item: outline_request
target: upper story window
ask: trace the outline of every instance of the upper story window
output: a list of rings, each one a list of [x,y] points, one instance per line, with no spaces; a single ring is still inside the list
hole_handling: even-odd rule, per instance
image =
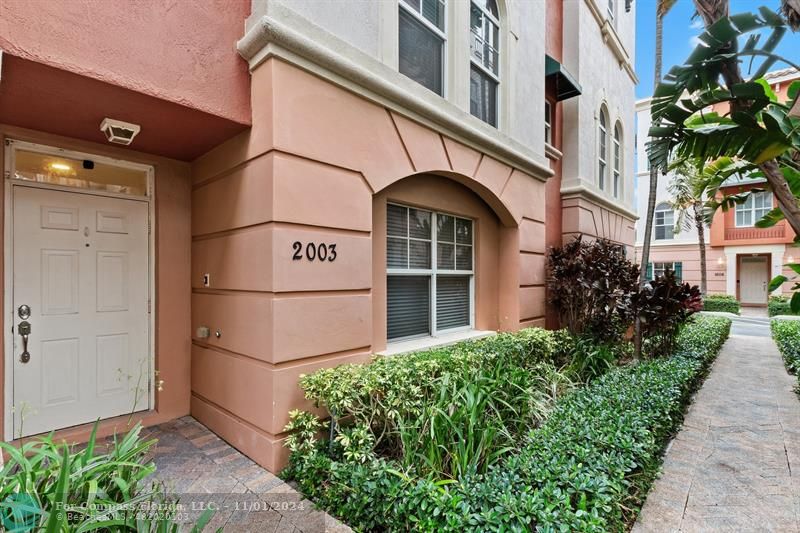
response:
[[[552,122],[553,121],[552,114],[552,105],[549,100],[545,100],[545,115],[544,119],[545,135],[545,141],[548,145],[553,143]]]
[[[493,126],[497,127],[499,72],[499,39],[500,27],[498,7],[495,0],[471,0],[470,13],[470,109],[471,114]]]
[[[399,71],[437,94],[444,96],[444,64],[446,40],[445,25],[445,0],[399,0]]]
[[[670,240],[674,238],[674,212],[671,206],[667,203],[661,203],[656,206],[654,214],[654,222],[655,240]]]
[[[613,195],[616,199],[620,196],[621,180],[622,150],[622,139],[621,126],[619,122],[617,122],[614,127],[613,148],[613,158],[612,185]]]
[[[599,139],[598,154],[598,185],[601,190],[605,190],[607,170],[608,136],[607,124],[608,120],[605,107],[601,107],[599,119],[599,124],[598,135]]]
[[[769,191],[762,191],[752,193],[748,196],[745,202],[741,204],[737,204],[735,208],[735,223],[736,227],[751,227],[773,209],[773,194]]]
[[[389,203],[387,212],[387,340],[394,340],[411,337],[433,335],[445,331],[470,328],[472,324],[474,293],[473,220],[446,214]]]

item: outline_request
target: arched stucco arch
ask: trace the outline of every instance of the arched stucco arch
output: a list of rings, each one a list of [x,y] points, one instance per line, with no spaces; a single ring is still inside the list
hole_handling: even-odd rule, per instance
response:
[[[474,330],[514,330],[520,327],[520,269],[521,265],[519,228],[511,212],[503,202],[478,181],[451,171],[440,171],[435,173],[426,172],[413,174],[397,180],[373,195],[372,268],[373,347],[377,351],[383,350],[387,345],[387,205],[393,204],[466,218],[473,221],[474,271],[473,296]]]

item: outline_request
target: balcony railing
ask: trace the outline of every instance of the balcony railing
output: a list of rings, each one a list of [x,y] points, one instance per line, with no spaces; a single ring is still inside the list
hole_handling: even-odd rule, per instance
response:
[[[785,225],[781,225],[768,228],[745,227],[739,228],[726,228],[725,233],[725,240],[738,240],[761,239],[768,239],[785,238]]]

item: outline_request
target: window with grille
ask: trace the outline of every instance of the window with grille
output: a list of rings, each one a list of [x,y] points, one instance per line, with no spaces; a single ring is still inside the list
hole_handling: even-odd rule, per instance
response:
[[[389,341],[413,337],[433,335],[444,331],[470,328],[472,324],[474,259],[473,254],[473,221],[462,217],[394,204],[387,204],[387,337]]]
[[[669,240],[674,238],[674,212],[671,206],[666,203],[661,203],[656,206],[654,214],[654,224],[655,240]]]
[[[550,101],[545,100],[545,117],[544,121],[545,131],[545,141],[548,145],[553,143],[552,126],[552,106]]]
[[[682,282],[682,262],[655,262],[647,264],[646,278],[649,280],[653,280],[664,275],[666,271],[672,271],[675,275],[677,281]]]
[[[497,126],[498,105],[499,65],[499,34],[500,30],[499,13],[495,0],[472,0],[470,6],[470,60],[471,64],[470,77],[470,113],[493,126]]]
[[[621,127],[619,123],[617,123],[614,128],[613,147],[613,158],[612,185],[613,197],[618,198],[620,193],[621,179],[622,152],[621,137]]]
[[[769,191],[760,191],[749,194],[744,203],[735,205],[735,223],[736,227],[751,227],[773,209],[773,194]]]
[[[444,95],[444,64],[446,39],[445,26],[445,0],[399,0],[399,71],[439,95]]]
[[[605,190],[605,186],[607,170],[608,135],[607,124],[607,115],[604,107],[600,109],[598,134],[599,138],[598,155],[598,185],[601,190]]]

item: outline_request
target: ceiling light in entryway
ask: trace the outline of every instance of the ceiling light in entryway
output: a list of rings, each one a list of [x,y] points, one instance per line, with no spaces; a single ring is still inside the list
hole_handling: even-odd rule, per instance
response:
[[[105,118],[100,125],[100,130],[105,134],[108,141],[114,143],[129,146],[141,129],[139,125],[109,118]]]
[[[54,162],[49,165],[52,170],[59,171],[69,171],[73,168],[69,165],[64,163]]]

